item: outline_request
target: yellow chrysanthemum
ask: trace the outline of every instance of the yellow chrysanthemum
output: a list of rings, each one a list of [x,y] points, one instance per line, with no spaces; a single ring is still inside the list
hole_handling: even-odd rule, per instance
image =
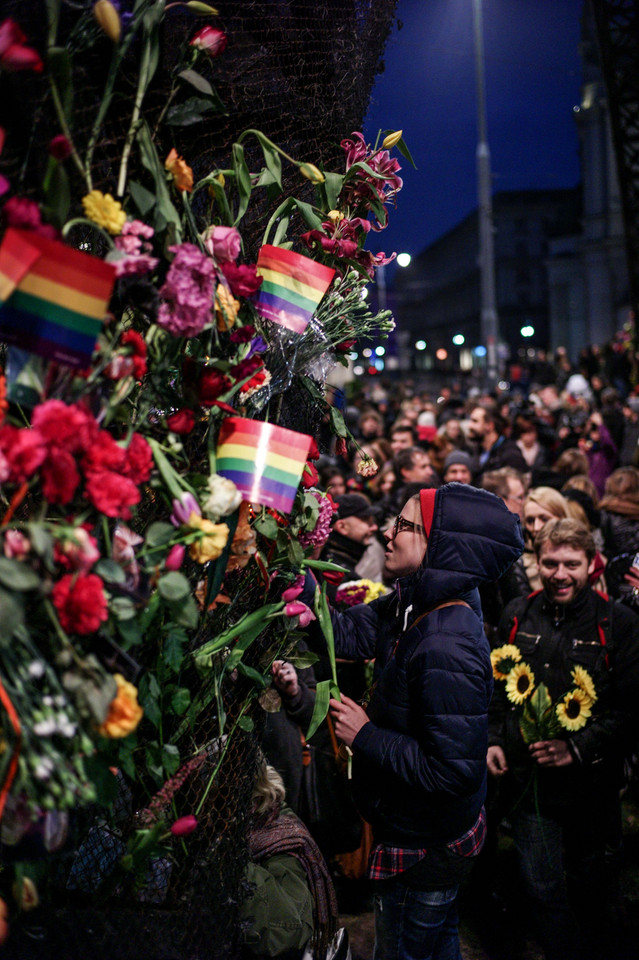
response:
[[[594,683],[588,672],[582,667],[578,665],[574,669],[571,674],[576,687],[580,689],[586,694],[590,701],[590,705],[594,704],[597,700],[597,696]]]
[[[373,600],[387,593],[387,588],[382,582],[375,582],[369,579],[363,579],[358,582],[362,585],[366,587],[367,592],[363,602],[365,603],[369,603]]]
[[[591,708],[592,703],[587,693],[582,689],[578,687],[569,692],[561,702],[556,705],[556,712],[560,725],[570,731],[576,731],[582,728],[587,722],[591,715]]]
[[[217,559],[225,548],[229,533],[229,527],[224,523],[216,524],[191,512],[188,523],[190,528],[200,530],[203,536],[189,546],[189,554],[192,559],[201,564]]]
[[[509,673],[506,679],[506,684],[505,688],[507,697],[512,703],[520,705],[530,696],[533,691],[535,682],[535,677],[529,665],[524,662],[517,662]]]
[[[518,663],[521,659],[521,654],[517,646],[510,644],[506,644],[493,650],[490,655],[494,678],[498,680],[506,680],[515,663]]]
[[[113,235],[119,235],[126,221],[126,215],[120,203],[109,194],[104,194],[98,190],[91,190],[82,200],[84,211],[87,217],[99,226],[105,229]]]

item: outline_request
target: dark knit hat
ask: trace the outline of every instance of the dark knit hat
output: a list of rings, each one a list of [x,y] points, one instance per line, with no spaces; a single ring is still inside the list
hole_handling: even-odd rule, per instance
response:
[[[373,509],[369,501],[362,495],[355,493],[348,493],[336,498],[338,509],[336,515],[337,519],[343,519],[350,517],[368,518],[373,516]]]
[[[472,459],[469,454],[461,450],[453,450],[446,458],[444,462],[443,471],[444,475],[449,467],[456,464],[461,464],[467,467],[472,473]]]

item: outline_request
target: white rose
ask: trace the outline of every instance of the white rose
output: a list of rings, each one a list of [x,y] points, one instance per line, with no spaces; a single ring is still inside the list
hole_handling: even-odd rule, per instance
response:
[[[203,503],[203,511],[210,519],[216,521],[221,517],[229,515],[239,506],[242,500],[242,496],[233,481],[213,473],[208,479],[209,496]]]

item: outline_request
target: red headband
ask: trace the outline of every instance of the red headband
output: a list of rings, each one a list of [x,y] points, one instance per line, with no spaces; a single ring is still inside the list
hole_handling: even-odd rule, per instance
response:
[[[426,536],[430,538],[435,503],[436,489],[422,489],[419,494],[420,498],[420,504],[423,523]]]

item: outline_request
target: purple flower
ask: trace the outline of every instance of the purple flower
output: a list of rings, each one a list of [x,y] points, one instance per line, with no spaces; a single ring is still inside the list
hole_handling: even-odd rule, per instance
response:
[[[257,353],[264,353],[268,348],[268,346],[261,336],[256,336],[252,342],[248,353],[246,359],[250,358],[252,356]]]
[[[176,255],[167,274],[165,282],[158,293],[165,299],[158,312],[157,323],[175,336],[192,337],[200,333],[212,320],[211,308],[214,295],[214,265],[211,259],[204,254],[193,244],[186,243],[179,245],[173,245],[168,249]]]
[[[182,492],[179,499],[175,498],[172,502],[173,511],[170,517],[171,523],[177,527],[188,525],[189,519],[192,513],[195,513],[198,517],[201,516],[201,510],[199,504],[192,494],[186,492]]]
[[[315,527],[312,531],[302,531],[298,536],[299,543],[304,547],[316,547],[323,546],[327,539],[330,533],[332,520],[334,509],[333,505],[329,498],[318,491],[314,490],[308,491],[315,497],[319,504],[319,515]]]

